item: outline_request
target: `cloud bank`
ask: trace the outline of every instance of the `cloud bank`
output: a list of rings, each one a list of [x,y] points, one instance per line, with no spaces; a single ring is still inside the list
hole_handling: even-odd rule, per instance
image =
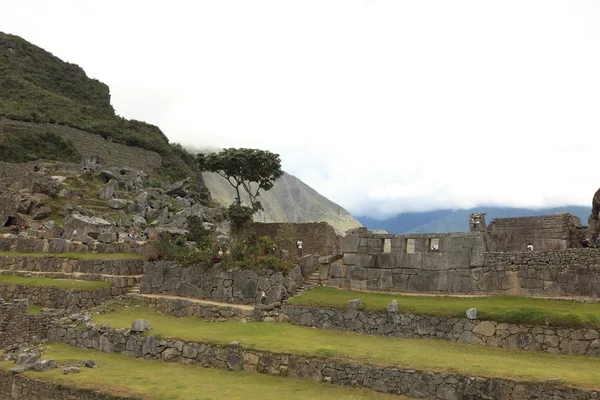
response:
[[[195,148],[218,147],[257,147],[280,153],[286,170],[357,215],[384,217],[402,212],[487,205],[529,207],[588,205],[599,184],[595,165],[600,103],[600,3],[592,1],[380,1],[333,0],[329,1],[137,1],[105,1],[92,5],[77,1],[23,0],[2,6],[0,29],[20,36],[85,69],[89,75],[110,85],[115,110],[123,116],[155,123],[174,141]]]

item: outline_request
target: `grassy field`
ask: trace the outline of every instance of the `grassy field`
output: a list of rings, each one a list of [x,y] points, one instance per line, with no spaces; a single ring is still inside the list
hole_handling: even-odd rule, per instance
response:
[[[112,283],[108,282],[78,280],[70,279],[57,279],[38,277],[29,277],[6,275],[0,275],[0,284],[10,284],[43,287],[56,287],[66,289],[72,289],[91,290],[99,288],[112,286]]]
[[[346,303],[350,300],[359,298],[363,300],[365,310],[385,310],[387,304],[393,299],[398,300],[399,312],[420,315],[430,315],[446,317],[465,317],[465,311],[470,308],[477,308],[478,318],[503,322],[540,325],[565,326],[576,328],[583,327],[600,328],[600,303],[584,303],[572,301],[561,301],[511,296],[465,297],[402,295],[403,294],[363,292],[323,287],[318,287],[289,300],[289,304],[320,307],[341,308],[346,308]]]
[[[89,260],[118,260],[139,259],[143,259],[143,256],[131,253],[75,253],[77,252],[53,254],[55,253],[32,253],[10,252],[0,252],[0,257],[34,257],[39,258],[50,257]]]
[[[208,322],[195,318],[179,318],[162,314],[142,307],[130,307],[102,315],[92,317],[97,324],[105,324],[117,328],[130,328],[133,321],[139,318],[147,319],[152,325],[151,334],[166,338],[175,338],[190,341],[219,343],[224,344],[239,340],[244,348],[275,352],[316,356],[327,356],[341,359],[414,369],[536,381],[559,378],[564,382],[574,386],[600,389],[600,359],[592,357],[553,355],[547,353],[518,351],[435,340],[403,339],[366,335],[302,327],[287,324],[267,323]]]
[[[119,355],[87,351],[61,344],[50,343],[44,353],[44,358],[55,358],[58,364],[76,361],[81,361],[91,358],[100,368],[92,369],[82,367],[79,374],[63,375],[61,368],[42,373],[26,372],[25,375],[66,385],[97,389],[103,392],[125,395],[135,395],[145,399],[165,400],[169,399],[192,400],[208,399],[253,400],[309,399],[314,400],[336,399],[343,400],[409,400],[405,397],[378,393],[370,390],[344,387],[302,380],[276,377],[262,374],[239,371],[235,372],[149,360],[137,359]],[[8,362],[0,362],[0,368],[7,369],[15,365]]]

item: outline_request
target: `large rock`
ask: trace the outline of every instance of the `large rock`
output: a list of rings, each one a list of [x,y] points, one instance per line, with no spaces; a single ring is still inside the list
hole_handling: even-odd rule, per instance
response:
[[[589,236],[593,237],[597,237],[600,233],[600,188],[595,193],[592,200],[592,210],[590,215],[588,219],[588,223],[590,235]]]
[[[17,355],[15,360],[15,364],[20,365],[29,365],[33,364],[41,358],[41,349],[37,347],[35,348],[29,349]]]
[[[473,320],[477,319],[477,309],[475,308],[471,308],[467,310],[466,311],[466,315],[467,319]]]
[[[33,365],[33,369],[38,372],[42,372],[49,371],[49,370],[57,368],[57,364],[55,360],[53,359],[50,359],[46,360],[39,360]]]
[[[348,301],[346,305],[348,309],[361,309],[363,306],[363,301],[360,299],[355,299]]]
[[[151,324],[147,321],[143,319],[137,319],[139,320],[135,320],[132,324],[131,332],[144,332],[151,329]]]
[[[122,209],[126,207],[127,203],[127,201],[122,199],[111,198],[107,203],[109,207],[113,208],[114,209]]]
[[[185,197],[187,194],[189,190],[189,179],[187,178],[183,180],[175,183],[168,187],[166,191],[166,194],[170,196],[176,196]]]
[[[100,199],[109,199],[114,197],[114,194],[118,187],[118,183],[116,180],[112,179],[106,184],[99,189],[99,193],[98,195]]]
[[[5,195],[0,194],[0,227],[5,226],[8,221],[10,217],[16,217],[17,209],[17,204],[11,196]]]
[[[107,170],[102,170],[99,175],[101,180],[105,183],[107,183],[114,179],[114,180],[118,180],[119,178],[117,174],[111,171]]]
[[[32,216],[34,220],[41,220],[46,218],[50,216],[52,212],[52,210],[48,207],[44,206],[36,210]]]
[[[394,299],[386,306],[387,312],[394,313],[398,312],[398,304],[397,300]]]
[[[98,235],[104,232],[112,232],[116,231],[116,227],[109,222],[99,217],[89,217],[76,213],[69,216],[65,219],[65,226],[67,229],[67,236],[75,230],[77,230],[77,235],[83,237],[89,234]]]

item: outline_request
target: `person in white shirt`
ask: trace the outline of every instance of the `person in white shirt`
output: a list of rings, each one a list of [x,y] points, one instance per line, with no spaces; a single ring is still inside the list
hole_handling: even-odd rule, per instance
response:
[[[298,257],[302,257],[302,255],[303,243],[301,239],[298,239],[296,243],[296,244],[298,251]]]
[[[527,249],[528,252],[532,252],[533,250],[533,246],[530,242],[530,244],[528,244]]]

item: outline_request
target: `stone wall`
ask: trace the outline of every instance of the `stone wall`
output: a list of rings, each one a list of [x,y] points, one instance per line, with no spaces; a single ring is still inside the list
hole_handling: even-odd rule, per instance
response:
[[[21,285],[2,284],[0,286],[0,297],[7,299],[26,299],[32,304],[47,308],[66,309],[73,312],[98,306],[111,299],[127,293],[127,288],[108,287],[91,290],[72,290],[55,287],[40,287]]]
[[[12,302],[6,302],[0,305],[0,348],[4,348],[9,345],[16,344],[23,344],[37,342],[47,337],[48,331],[53,323],[53,319],[57,317],[57,313],[45,312],[31,316],[28,311],[29,305],[28,300],[19,300],[17,299]]]
[[[164,314],[173,315],[179,317],[196,317],[215,321],[230,320],[250,320],[252,317],[252,311],[243,309],[236,307],[230,307],[196,302],[185,299],[177,299],[150,297],[131,294],[129,299],[142,306],[154,309]]]
[[[425,316],[387,312],[313,308],[283,304],[281,312],[287,322],[298,325],[392,337],[427,339],[436,339],[473,344],[480,344],[497,347],[533,351],[542,351],[554,354],[583,355],[600,357],[600,334],[594,329],[575,329],[544,326],[520,325],[491,321]]]
[[[0,400],[40,400],[38,399],[51,400],[80,399],[91,400],[135,400],[139,397],[130,397],[111,395],[103,393],[90,389],[86,389],[66,386],[63,384],[49,382],[22,375],[16,375],[0,369]]]
[[[486,234],[482,232],[410,235],[391,235],[373,234],[362,227],[347,234],[343,241],[344,261],[321,266],[321,279],[327,279],[329,286],[361,290],[431,293],[533,295],[546,296],[581,296],[600,297],[600,249],[573,248],[560,251],[543,251],[506,253],[498,252],[486,252]],[[390,250],[383,248],[387,241]]]
[[[57,238],[47,239],[42,239],[31,237],[8,235],[0,236],[0,251],[6,252],[11,251],[23,253],[34,253],[47,252],[55,254],[68,253],[74,252],[79,253],[95,252],[102,253],[132,253],[144,256],[149,254],[150,244],[129,240],[116,243],[103,243],[94,241],[86,245],[80,242]]]
[[[471,269],[483,266],[485,247],[484,234],[480,232],[460,233],[400,235],[372,234],[364,228],[359,228],[348,233],[342,240],[344,254],[343,263],[336,263],[322,267],[321,276],[327,277],[329,286],[361,290],[427,292],[470,292],[472,284],[470,274]],[[437,243],[437,248],[432,251],[432,243]]]
[[[535,250],[561,250],[569,248],[577,248],[581,247],[580,243],[585,231],[582,226],[580,218],[569,213],[559,213],[551,215],[530,217],[508,218],[497,218],[491,221],[486,229],[488,250],[496,252],[510,252],[525,251],[528,244],[532,243]]]
[[[597,391],[569,388],[553,382],[528,383],[496,378],[475,377],[456,374],[431,372],[346,362],[320,357],[311,357],[251,350],[239,347],[239,342],[224,346],[207,343],[199,343],[160,339],[153,336],[128,334],[126,329],[111,329],[104,326],[85,329],[78,329],[66,326],[52,328],[49,334],[50,339],[81,348],[121,354],[131,357],[154,359],[191,365],[232,370],[242,370],[286,377],[325,382],[338,385],[370,388],[377,391],[404,395],[416,398],[445,400],[456,399],[540,400],[544,399],[563,400],[578,400],[597,399]]]
[[[62,258],[57,256],[49,257],[34,257],[12,256],[0,257],[0,270],[15,270],[38,272],[52,272],[73,273],[96,274],[119,275],[139,275],[143,274],[143,267],[146,262],[140,259],[109,260],[77,259]]]
[[[146,264],[140,286],[140,293],[147,294],[161,294],[234,303],[253,304],[260,300],[258,290],[261,289],[265,291],[269,303],[279,300],[279,290],[284,287],[288,292],[294,292],[303,281],[300,266],[296,267],[286,275],[270,270],[256,270],[240,269],[224,270],[217,264],[209,268],[198,266],[184,267],[178,264],[170,262],[157,262]]]
[[[303,254],[317,254],[322,255],[337,254],[341,254],[340,243],[340,237],[337,236],[333,227],[325,222],[299,223],[257,223],[252,224],[249,228],[248,232],[257,236],[257,237],[266,236],[273,238],[277,238],[282,228],[290,234],[293,234],[293,242],[287,250],[293,255],[297,254],[295,243],[297,239],[303,240]]]

